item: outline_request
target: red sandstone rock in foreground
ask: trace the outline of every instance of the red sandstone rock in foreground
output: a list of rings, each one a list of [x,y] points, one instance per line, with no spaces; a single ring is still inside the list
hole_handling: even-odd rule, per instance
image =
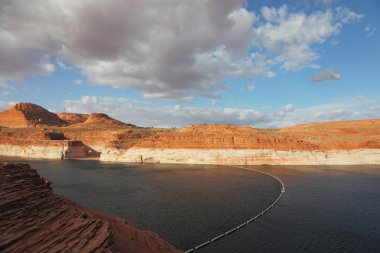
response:
[[[53,193],[49,182],[26,164],[0,163],[0,252],[7,252],[134,252],[138,253],[159,252],[181,252],[152,232],[140,230],[123,219],[95,212]]]
[[[7,110],[0,112],[0,126],[11,127],[27,127],[41,125],[53,125],[57,126],[62,124],[62,120],[55,114],[50,112],[42,107],[31,103],[18,103]]]

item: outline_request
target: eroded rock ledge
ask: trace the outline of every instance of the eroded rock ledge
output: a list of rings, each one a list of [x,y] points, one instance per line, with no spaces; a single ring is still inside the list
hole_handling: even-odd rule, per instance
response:
[[[26,164],[0,163],[0,252],[134,252],[138,253],[153,252],[181,252],[153,232],[140,230],[123,219],[100,213],[90,210],[54,193],[48,180],[43,178]]]

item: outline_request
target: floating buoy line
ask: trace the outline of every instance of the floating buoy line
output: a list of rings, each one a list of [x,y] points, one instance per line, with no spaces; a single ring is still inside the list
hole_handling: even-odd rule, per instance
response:
[[[281,187],[281,191],[280,191],[278,196],[270,205],[255,216],[242,223],[231,229],[215,237],[196,246],[184,252],[187,253],[194,252],[201,248],[202,248],[211,244],[216,241],[228,236],[230,234],[246,226],[250,223],[256,220],[262,216],[276,205],[281,198],[285,192],[285,186],[281,179],[269,173],[251,168],[236,166],[230,166],[224,165],[227,167],[233,167],[241,169],[253,171],[270,176],[280,183]]]

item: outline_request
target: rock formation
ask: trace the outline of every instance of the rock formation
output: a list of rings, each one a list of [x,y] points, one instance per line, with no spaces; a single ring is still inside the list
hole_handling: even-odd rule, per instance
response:
[[[144,148],[187,149],[257,149],[302,150],[318,149],[318,146],[307,141],[290,136],[278,134],[274,131],[268,130],[261,130],[246,126],[224,125],[195,125],[169,131],[162,132],[144,138],[134,146],[137,147]]]
[[[0,252],[111,252],[150,253],[161,252],[166,253],[181,252],[162,239],[155,233],[141,230],[123,219],[100,213],[90,210],[54,193],[48,180],[40,177],[36,171],[32,169],[26,164],[0,163]]]
[[[142,139],[134,146],[141,148],[190,149],[251,149],[296,150],[348,150],[365,148],[380,148],[380,120],[374,119],[370,120],[331,122],[302,125],[277,130],[273,129],[258,129],[246,126],[224,125],[195,125],[164,132],[160,132],[154,135],[148,136]]]
[[[9,109],[2,112],[0,112],[0,126],[20,128],[24,127],[28,127],[42,125],[53,125],[58,126],[62,124],[61,119],[55,114],[48,111],[42,107],[31,103],[18,103],[13,106]]]
[[[377,157],[380,149],[380,120],[376,119],[305,124],[281,129],[259,129],[247,126],[223,125],[196,125],[175,129],[142,128],[113,119],[105,114],[95,113],[90,115],[65,113],[59,115],[66,124],[62,127],[53,119],[55,115],[38,106],[29,104],[20,104],[0,113],[0,122],[5,126],[32,126],[47,123],[42,127],[36,128],[10,129],[0,129],[0,155],[14,155],[28,157],[45,157],[54,158],[59,157],[63,149],[74,148],[58,142],[54,143],[51,138],[45,138],[48,132],[53,132],[62,135],[65,140],[79,141],[83,147],[75,146],[77,150],[89,154],[94,154],[101,159],[109,161],[144,162],[210,163],[253,164],[378,164],[380,161]],[[49,156],[49,150],[55,153]]]
[[[380,119],[370,119],[368,120],[338,121],[334,122],[327,122],[308,124],[297,125],[292,127],[285,128],[278,131],[279,133],[307,141],[318,146],[320,150],[341,150],[364,149],[373,149],[380,148]]]
[[[108,149],[102,153],[100,160],[147,163],[177,163],[255,165],[267,164],[276,165],[337,165],[360,164],[380,164],[380,120],[336,122],[298,126],[281,130],[269,129],[259,129],[227,125],[198,125],[157,133],[143,138],[130,148],[122,150],[118,149]]]
[[[89,116],[88,114],[70,113],[58,113],[57,115],[64,123],[69,125],[74,124],[82,123],[86,121],[87,120]]]
[[[82,123],[77,124],[73,124],[72,127],[91,128],[118,128],[122,127],[133,126],[134,125],[127,124],[112,118],[105,114],[101,113],[91,113],[93,114],[89,115],[87,119]]]

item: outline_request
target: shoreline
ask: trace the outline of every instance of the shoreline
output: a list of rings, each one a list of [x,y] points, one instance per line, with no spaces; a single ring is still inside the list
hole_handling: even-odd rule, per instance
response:
[[[105,148],[99,149],[101,157],[74,157],[69,159],[80,160],[97,160],[109,162],[142,163],[194,164],[198,164],[239,165],[380,165],[380,149],[376,148],[370,149],[330,150],[287,150],[265,149],[194,149],[148,148],[132,147],[128,149]],[[25,146],[6,144],[0,144],[0,155],[28,158],[38,158],[58,160],[62,160],[62,147],[58,146],[44,145],[33,145]]]
[[[50,252],[128,252],[137,253],[160,252],[177,253],[182,252],[161,238],[154,232],[142,230],[124,219],[92,210],[54,193],[51,187],[51,182],[41,176],[27,164],[0,162],[0,190],[2,198],[0,200],[0,251],[5,252],[20,252],[24,251],[39,252],[45,251]]]
[[[268,149],[211,149],[207,150],[201,149],[165,149],[143,148],[134,147],[129,149],[121,151],[119,150],[109,149],[101,153],[100,160],[112,162],[145,163],[193,164],[241,165],[380,165],[380,149],[365,149],[343,150],[329,150],[325,151],[319,150],[292,150],[292,151]]]

